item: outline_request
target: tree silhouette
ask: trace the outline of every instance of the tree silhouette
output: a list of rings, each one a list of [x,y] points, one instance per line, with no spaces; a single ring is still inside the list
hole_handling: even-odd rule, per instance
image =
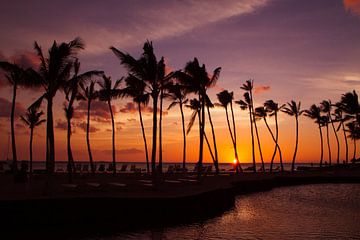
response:
[[[17,172],[17,153],[16,148],[15,129],[14,125],[15,119],[15,109],[17,93],[18,86],[31,87],[38,86],[42,83],[39,81],[37,81],[37,78],[33,78],[34,71],[30,68],[25,70],[16,64],[7,62],[0,62],[0,68],[5,72],[5,76],[10,84],[13,86],[11,114],[10,117],[12,152],[13,157],[12,162],[12,171]]]
[[[184,117],[183,106],[189,101],[186,97],[187,93],[185,88],[181,85],[177,83],[169,87],[169,94],[168,96],[172,101],[168,108],[168,110],[178,104],[180,109],[182,125],[183,141],[183,168],[185,171],[186,167],[186,139],[185,122]]]
[[[291,169],[292,173],[295,169],[295,166],[296,156],[298,148],[298,140],[299,130],[298,128],[299,124],[298,120],[299,116],[301,116],[304,111],[302,110],[301,109],[301,102],[296,103],[296,102],[292,100],[292,101],[287,103],[287,107],[286,105],[282,110],[282,111],[290,116],[292,116],[295,118],[296,126],[296,137],[295,148],[293,156]]]
[[[103,101],[107,103],[111,117],[112,129],[112,169],[114,176],[116,173],[116,160],[115,129],[115,125],[113,112],[111,104],[111,100],[117,98],[121,95],[120,84],[122,80],[122,79],[115,81],[114,85],[112,85],[112,81],[110,77],[104,76],[103,75],[103,80],[102,82],[98,82],[100,89],[98,92],[98,97],[100,101]]]
[[[333,120],[331,116],[332,105],[330,100],[325,100],[321,102],[321,108],[322,112],[326,113],[335,135],[337,144],[337,164],[339,164],[340,156],[340,145],[336,129],[335,128]]]
[[[150,94],[145,91],[146,87],[146,83],[143,81],[137,78],[132,75],[130,75],[125,79],[126,87],[122,89],[122,95],[125,96],[132,97],[134,102],[137,104],[140,122],[142,133],[144,144],[145,153],[146,161],[147,171],[149,174],[150,170],[148,152],[147,142],[142,116],[141,106],[147,106],[149,101],[150,95]]]
[[[36,41],[34,46],[36,53],[40,60],[40,66],[36,77],[41,81],[45,92],[39,99],[34,102],[32,106],[36,107],[40,106],[43,100],[47,99],[47,125],[46,148],[46,168],[48,173],[50,174],[54,172],[55,164],[55,148],[53,122],[53,100],[58,90],[62,90],[69,79],[73,66],[74,59],[73,58],[78,52],[80,50],[84,48],[84,44],[80,38],[76,38],[68,43],[61,43],[59,44],[55,41],[49,50],[48,57],[45,57],[41,48]]]
[[[163,57],[158,62],[156,57],[154,53],[152,42],[148,41],[144,43],[142,56],[137,60],[133,57],[127,53],[122,52],[114,47],[110,48],[113,52],[119,59],[121,64],[125,66],[130,74],[134,77],[146,83],[146,92],[149,93],[153,101],[153,126],[152,143],[151,166],[153,175],[157,174],[156,173],[156,166],[157,132],[157,117],[158,103],[161,83],[172,77],[173,73],[165,74],[165,61]],[[160,171],[162,168],[161,163],[159,163],[160,167],[159,166]]]
[[[275,147],[271,160],[270,168],[270,172],[272,172],[274,159],[278,149],[279,151],[280,165],[281,171],[284,171],[283,163],[282,158],[282,153],[280,147],[278,143],[278,137],[279,133],[278,124],[278,112],[282,110],[285,106],[284,104],[280,106],[278,106],[280,105],[272,100],[269,100],[264,103],[265,110],[266,110],[270,117],[273,116],[274,116],[275,120]]]
[[[200,103],[200,121],[199,152],[199,157],[198,164],[200,169],[202,168],[203,156],[203,144],[205,132],[205,111],[207,100],[209,99],[206,93],[207,89],[215,85],[219,77],[221,71],[220,67],[216,68],[211,76],[208,74],[206,68],[204,64],[200,66],[198,59],[194,57],[194,60],[187,63],[184,69],[184,72],[178,72],[175,77],[180,81],[180,83],[186,87],[188,92],[198,95],[198,99]],[[215,158],[215,168],[217,168],[218,162]],[[215,137],[213,133],[213,140]],[[216,144],[214,140],[214,145]]]
[[[351,121],[346,124],[347,127],[348,137],[353,140],[353,156],[352,160],[355,161],[356,159],[356,142],[359,138],[360,140],[360,129],[359,124],[355,121]]]
[[[265,171],[265,167],[263,157],[260,141],[259,135],[254,113],[255,113],[254,107],[253,94],[252,89],[253,91],[253,80],[247,80],[243,86],[239,88],[246,91],[249,93],[250,103],[249,107],[251,108],[251,117],[255,128],[255,132],[257,140],[258,148],[260,156],[262,167],[261,166],[262,171]]]
[[[343,130],[345,146],[345,162],[348,163],[349,158],[348,143],[346,133],[345,125],[344,123],[352,118],[348,115],[344,115],[341,104],[341,102],[339,102],[335,104],[336,108],[334,111],[333,115],[335,119],[334,120],[335,122],[339,122],[339,125],[337,129],[338,132],[340,128]]]
[[[74,63],[74,76],[69,80],[65,83],[64,90],[66,99],[66,103],[64,103],[64,108],[65,114],[67,121],[67,141],[68,163],[68,167],[69,181],[72,182],[72,172],[75,171],[75,166],[71,146],[71,140],[72,128],[71,121],[74,115],[74,109],[73,105],[76,99],[80,99],[84,100],[85,99],[80,92],[81,88],[80,87],[80,83],[84,83],[86,81],[90,80],[92,77],[101,75],[104,73],[101,71],[90,71],[83,73],[79,75],[80,63],[77,58]]]
[[[253,171],[256,172],[256,168],[255,149],[254,139],[253,120],[253,114],[251,105],[251,101],[249,92],[245,92],[243,96],[244,96],[244,100],[235,101],[235,103],[239,105],[241,110],[249,110],[250,127],[251,133],[252,152]]]
[[[93,81],[92,80],[88,86],[81,82],[79,84],[81,91],[80,93],[82,97],[81,96],[82,99],[87,101],[87,116],[86,135],[87,149],[88,153],[91,171],[94,175],[96,169],[93,160],[90,144],[90,120],[91,104],[93,100],[97,99],[98,95],[97,91],[95,91],[95,82]]]
[[[21,115],[21,120],[29,127],[30,131],[29,150],[29,163],[30,161],[29,171],[30,175],[32,175],[33,167],[32,168],[33,162],[33,154],[32,150],[33,140],[33,134],[34,128],[40,125],[46,121],[47,120],[41,119],[40,119],[43,114],[44,114],[41,110],[39,113],[38,109],[34,108],[29,108],[26,113],[22,116]]]
[[[314,119],[316,124],[318,125],[320,137],[320,167],[322,167],[323,161],[323,139],[322,130],[321,128],[327,123],[324,123],[324,120],[321,115],[321,111],[320,107],[319,107],[314,104],[309,108],[310,109],[304,111],[304,114],[305,116],[311,118],[309,119]]]
[[[224,90],[216,95],[219,101],[221,106],[224,107],[225,110],[227,123],[229,131],[233,145],[236,163],[235,168],[236,172],[238,172],[242,171],[242,169],[239,161],[237,149],[237,141],[235,123],[233,109],[232,100],[233,102],[233,92],[230,92],[226,90]],[[229,120],[228,107],[230,104],[230,108],[232,117],[232,128]]]
[[[201,102],[197,99],[195,98],[190,100],[190,104],[189,104],[185,106],[193,110],[187,129],[187,134],[189,133],[195,121],[196,117],[198,117],[199,125],[199,132],[201,128],[201,118],[200,113],[201,115],[201,107],[202,109]],[[209,152],[214,163],[216,162],[215,157],[211,149],[211,147],[208,139],[206,135],[206,133],[204,133],[204,137],[208,147],[209,151]],[[198,164],[197,165],[199,175],[200,173],[203,169],[202,165]]]

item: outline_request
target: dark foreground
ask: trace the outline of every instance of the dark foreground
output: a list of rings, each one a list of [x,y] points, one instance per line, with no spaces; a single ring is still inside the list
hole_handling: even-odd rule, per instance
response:
[[[197,179],[195,175],[187,174],[177,174],[165,175],[164,178],[155,183],[151,183],[147,175],[121,174],[115,177],[107,174],[89,175],[78,175],[74,180],[75,185],[64,185],[67,179],[65,175],[58,175],[54,177],[46,184],[46,176],[34,176],[31,182],[14,184],[10,175],[1,175],[0,198],[0,226],[3,233],[7,232],[11,234],[18,235],[40,232],[56,233],[59,237],[70,232],[74,235],[86,233],[109,234],[113,231],[124,231],[141,228],[193,222],[216,216],[233,207],[235,202],[235,196],[247,193],[270,190],[276,187],[320,183],[360,183],[360,167],[353,166],[291,173],[246,173],[238,175],[226,174],[217,176],[210,174]]]

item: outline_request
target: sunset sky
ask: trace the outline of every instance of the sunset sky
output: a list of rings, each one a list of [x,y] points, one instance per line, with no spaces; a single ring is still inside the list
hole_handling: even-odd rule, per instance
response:
[[[187,62],[195,57],[205,64],[209,72],[220,66],[222,70],[218,84],[208,91],[213,102],[217,102],[216,93],[225,89],[234,91],[235,100],[242,98],[243,92],[239,87],[249,78],[255,79],[255,106],[262,105],[268,98],[283,104],[291,100],[301,101],[303,110],[326,99],[337,102],[343,93],[353,90],[360,91],[360,0],[254,0],[194,1],[188,0],[148,1],[144,0],[126,1],[109,0],[105,1],[66,1],[62,0],[46,1],[36,0],[32,1],[2,0],[0,10],[0,59],[17,62],[25,66],[37,66],[37,61],[33,54],[33,45],[36,40],[46,52],[54,40],[66,43],[78,36],[85,40],[86,48],[79,54],[82,70],[103,70],[115,80],[127,74],[108,47],[113,46],[136,57],[140,56],[143,44],[147,39],[152,40],[158,57],[164,56],[169,67],[174,70],[183,68]],[[136,109],[129,98],[113,101],[116,112],[116,141],[118,161],[145,161],[140,125]],[[91,142],[95,160],[111,160],[111,124],[106,103],[93,102]],[[181,119],[177,107],[166,112],[163,122],[164,161],[171,162],[182,161],[182,150]],[[18,89],[16,135],[18,159],[28,159],[28,131],[19,119],[29,105],[42,94],[40,90]],[[301,117],[298,162],[319,162],[319,137],[316,125],[305,117]],[[0,159],[6,158],[8,136],[10,129],[10,102],[13,93],[3,77],[0,82]],[[234,156],[226,122],[224,109],[215,107],[212,111],[221,162],[231,162]],[[76,117],[73,121],[75,131],[72,137],[74,160],[87,160],[85,133],[86,102],[77,102]],[[54,122],[57,160],[66,160],[66,126],[63,108],[64,94],[59,92],[56,97]],[[248,114],[235,105],[240,162],[251,162],[251,141]],[[291,160],[295,139],[295,119],[280,113],[280,143],[286,163]],[[45,160],[45,124],[35,130],[34,160]],[[196,124],[188,136],[187,160],[195,162],[198,156],[198,132]],[[274,145],[263,122],[258,122],[266,162],[270,160]],[[145,125],[149,143],[151,143],[152,117],[150,111],[145,111]],[[334,157],[336,151],[334,134],[330,133]],[[212,161],[205,147],[205,161]],[[187,123],[191,114],[188,109],[185,113]],[[343,148],[343,135],[340,131],[340,143]],[[344,159],[344,148],[340,153]],[[270,126],[274,127],[272,118]],[[170,104],[167,100],[165,108]]]

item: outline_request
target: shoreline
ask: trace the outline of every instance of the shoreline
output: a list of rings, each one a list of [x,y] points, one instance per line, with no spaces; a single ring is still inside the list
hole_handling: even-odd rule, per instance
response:
[[[357,164],[349,168],[324,168],[319,171],[310,171],[275,173],[245,173],[237,175],[232,174],[220,176],[211,175],[203,177],[200,182],[170,182],[185,176],[173,174],[164,177],[168,182],[163,182],[157,186],[144,186],[137,181],[144,179],[143,175],[126,174],[118,176],[117,180],[127,180],[129,184],[128,188],[123,189],[89,188],[81,188],[68,191],[54,191],[50,194],[44,195],[43,191],[39,196],[39,189],[27,188],[33,195],[24,195],[24,188],[12,189],[18,192],[12,196],[22,196],[17,198],[5,198],[4,185],[0,185],[0,223],[3,228],[8,230],[17,228],[29,230],[38,225],[50,229],[60,226],[66,232],[101,231],[112,232],[127,231],[131,229],[140,229],[153,226],[173,225],[208,219],[220,215],[234,206],[236,196],[271,190],[278,187],[311,184],[336,183],[360,183],[360,168]],[[111,176],[80,176],[74,180],[81,186],[89,180],[112,181],[116,180]],[[43,179],[32,180],[32,186],[39,187],[37,183]],[[62,181],[64,176],[58,176],[57,180]],[[53,187],[59,186],[55,182]],[[130,182],[136,182],[132,186]]]

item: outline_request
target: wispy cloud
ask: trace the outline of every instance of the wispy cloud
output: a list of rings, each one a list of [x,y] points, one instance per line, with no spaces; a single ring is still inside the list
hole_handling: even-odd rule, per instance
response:
[[[87,53],[100,53],[108,51],[109,46],[114,45],[126,49],[132,46],[140,44],[146,39],[158,40],[182,34],[202,26],[227,19],[232,17],[250,13],[265,5],[269,0],[232,0],[212,1],[202,0],[196,1],[188,0],[156,1],[109,1],[103,2],[93,1],[84,3],[84,1],[72,2],[55,0],[51,2],[42,2],[40,9],[36,3],[13,2],[6,5],[0,13],[9,22],[17,20],[19,26],[26,23],[27,29],[10,27],[11,29],[2,28],[4,32],[12,30],[13,39],[4,39],[4,43],[10,45],[15,38],[16,44],[24,39],[33,39],[48,44],[54,39],[63,40],[69,40],[78,35],[84,38],[87,43]],[[66,12],[67,18],[53,18],[54,14],[62,15],[62,11]],[[22,12],[26,10],[28,14],[24,17]],[[43,19],[49,19],[45,25]],[[24,42],[21,46],[29,46]]]

